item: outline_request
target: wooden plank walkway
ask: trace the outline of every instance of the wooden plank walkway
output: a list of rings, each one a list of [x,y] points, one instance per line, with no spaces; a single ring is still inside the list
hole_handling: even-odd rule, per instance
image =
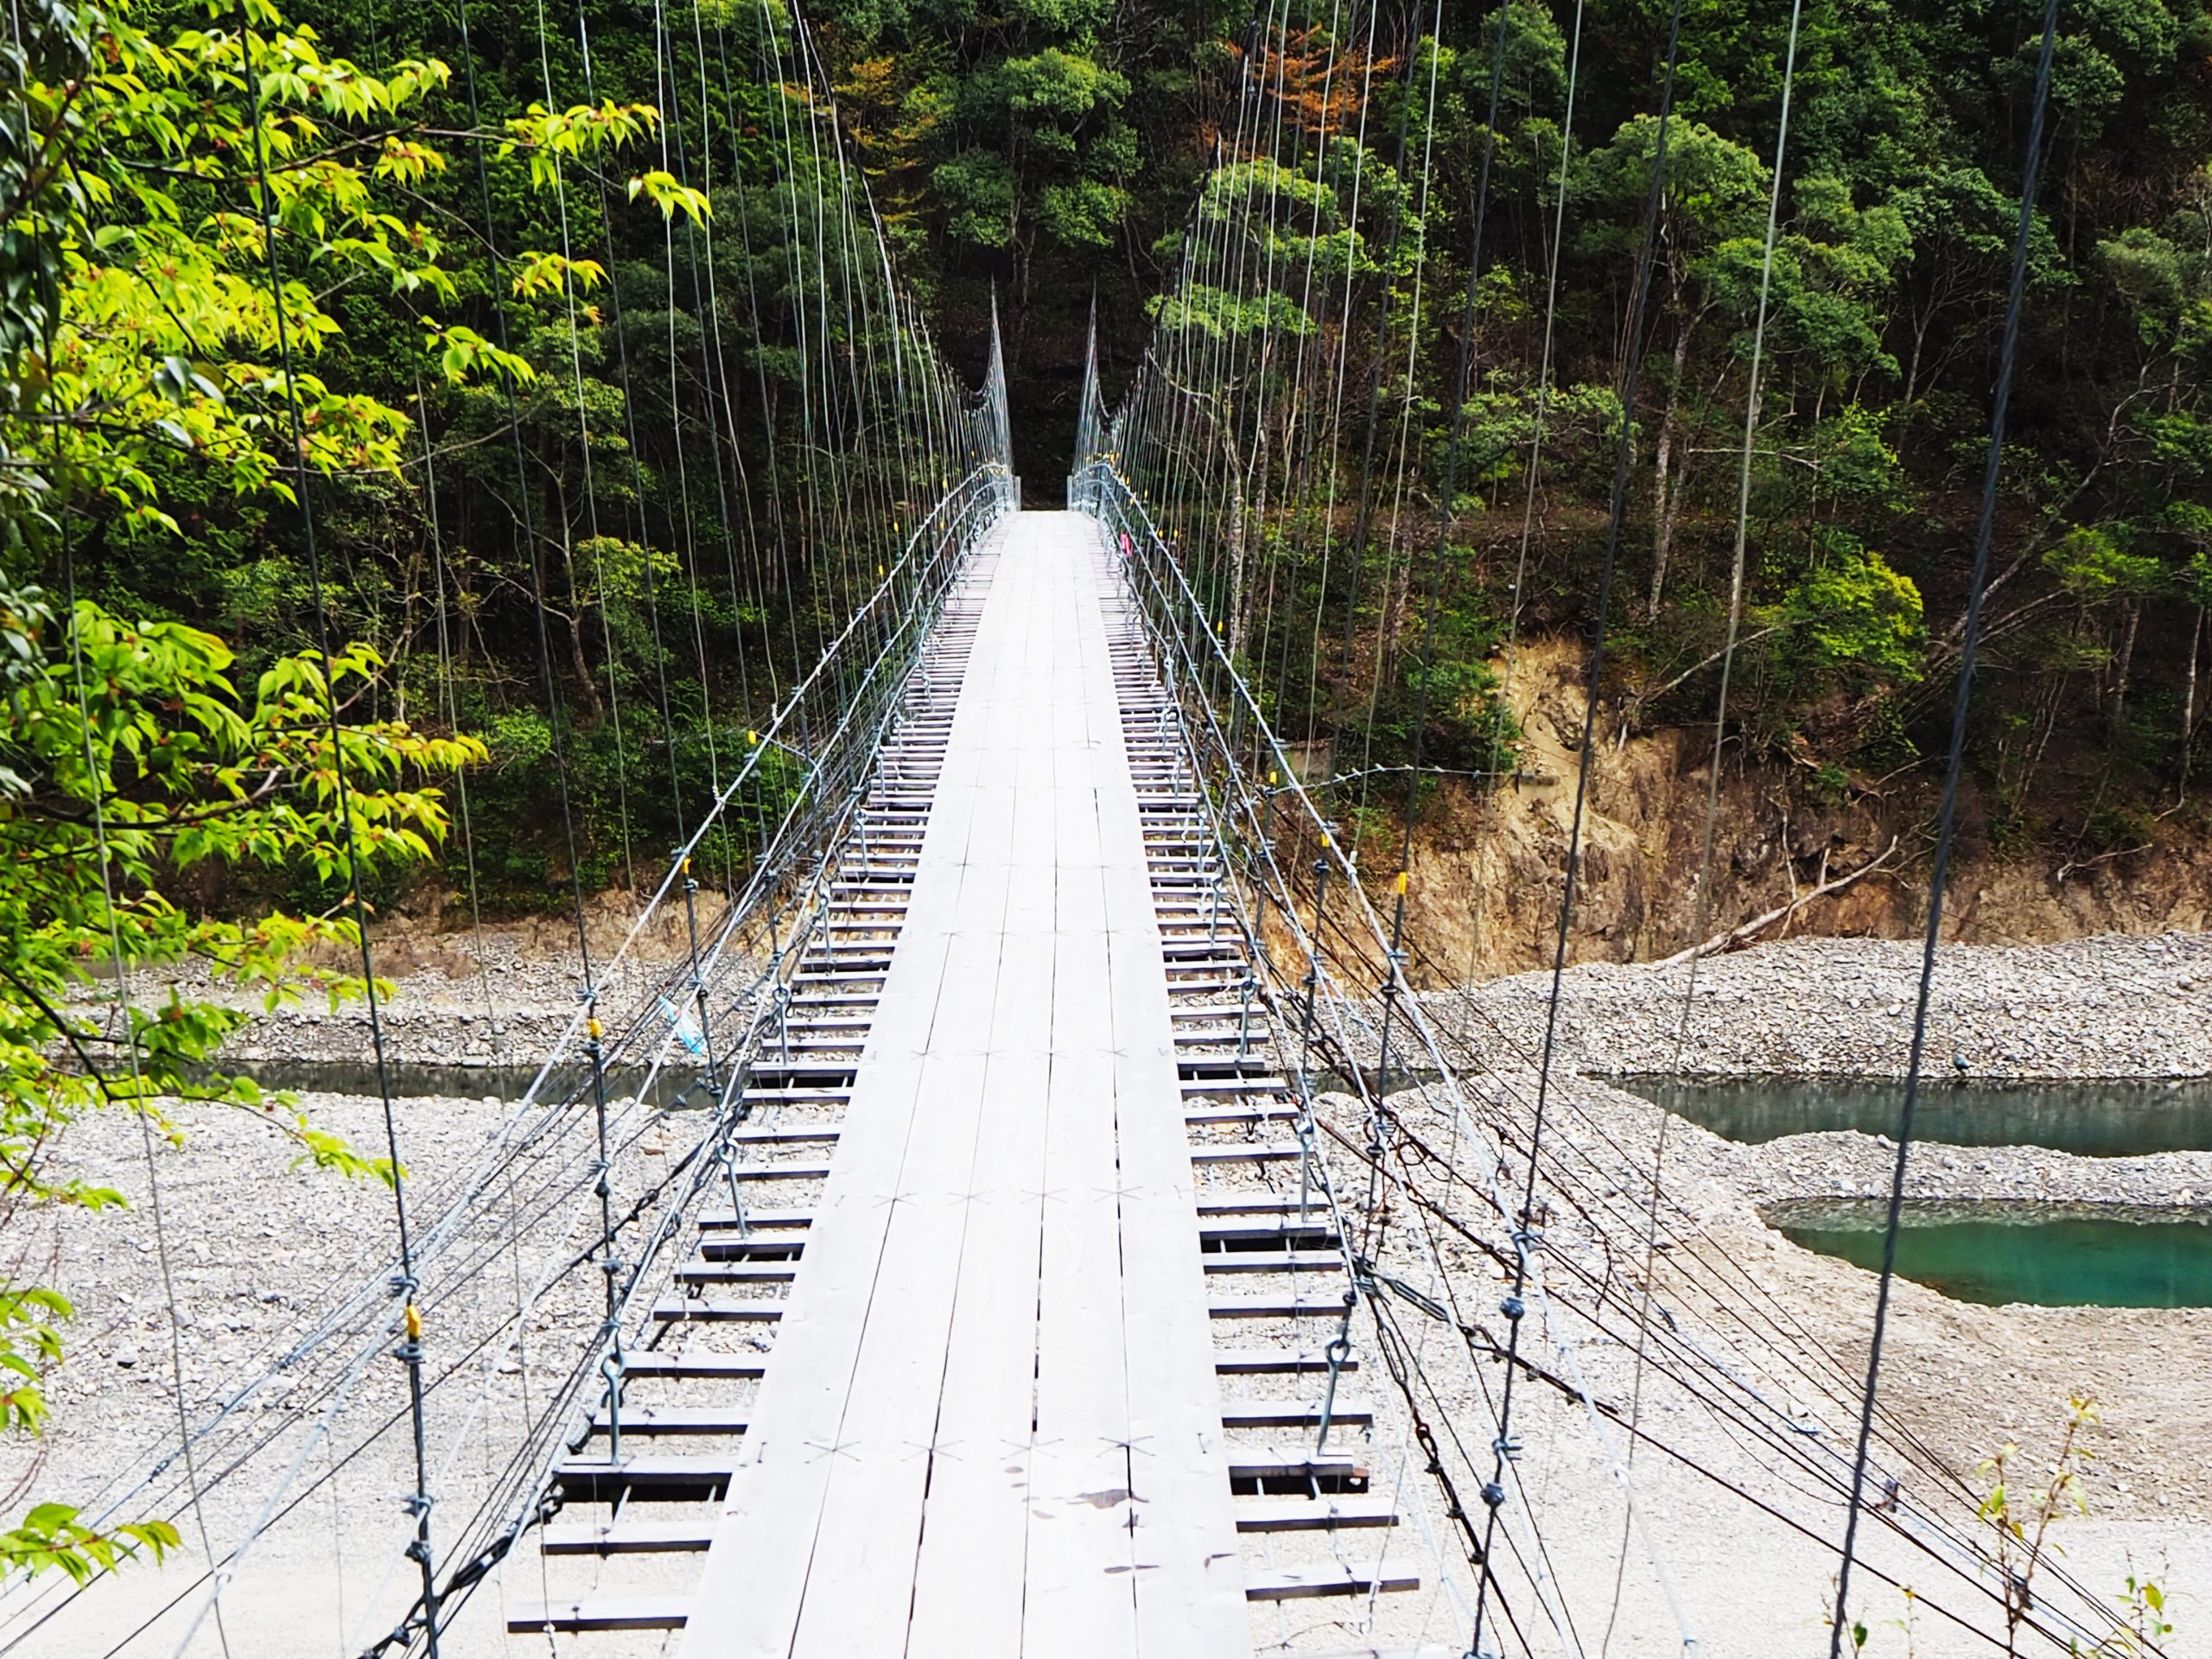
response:
[[[1089,518],[1025,513],[1011,518],[960,697],[906,913],[779,1332],[681,1647],[688,1659],[1249,1655],[1252,1650],[1161,943],[1109,652]]]

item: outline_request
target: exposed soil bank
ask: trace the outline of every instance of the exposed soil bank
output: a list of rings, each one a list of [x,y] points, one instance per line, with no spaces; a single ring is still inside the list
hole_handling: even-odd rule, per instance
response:
[[[1925,925],[1927,868],[1936,818],[1935,777],[1926,764],[1897,779],[1853,777],[1840,790],[1808,764],[1746,760],[1732,741],[1723,755],[1709,893],[1701,915],[1694,880],[1701,862],[1712,737],[1710,727],[1628,731],[1608,705],[1593,754],[1571,950],[1573,961],[1654,961],[1764,914],[1896,849],[1881,869],[1761,932],[1916,938]],[[1420,973],[1433,984],[1521,971],[1549,963],[1572,819],[1584,705],[1580,645],[1550,639],[1523,645],[1509,680],[1509,699],[1523,729],[1518,778],[1481,802],[1452,783],[1426,809],[1414,857],[1409,922]],[[1970,776],[1947,906],[1945,939],[1986,944],[2050,942],[2097,934],[2203,930],[2212,912],[2212,842],[2195,807],[2158,819],[2145,812],[2115,842],[2052,837],[2004,856],[1993,847],[1989,801]],[[1348,822],[1362,804],[1395,813],[1402,808],[1404,780],[1389,776],[1366,799],[1343,787],[1324,804]],[[1395,858],[1395,830],[1386,852],[1369,844],[1367,856]]]

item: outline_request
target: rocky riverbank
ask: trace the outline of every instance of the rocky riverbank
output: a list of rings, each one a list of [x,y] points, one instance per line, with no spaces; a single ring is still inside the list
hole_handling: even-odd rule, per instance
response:
[[[1791,1244],[1762,1218],[1777,1202],[1885,1195],[1895,1148],[1880,1135],[1819,1132],[1742,1145],[1667,1114],[1620,1084],[1641,1073],[1898,1075],[1904,1062],[1919,966],[1916,947],[1885,942],[1795,939],[1700,963],[1686,1032],[1687,969],[1589,965],[1565,976],[1548,1147],[1578,1171],[1573,1190],[1546,1178],[1584,1238],[1603,1237],[1614,1257],[1640,1250],[1655,1164],[1665,1194],[1660,1254],[1674,1263],[1670,1306],[1707,1340],[1729,1344],[1736,1316],[1709,1288],[1741,1280],[1824,1344],[1836,1388],[1792,1404],[1844,1436],[1872,1308],[1872,1274]],[[2212,1597],[2212,1310],[1973,1306],[1899,1281],[1885,1366],[1887,1406],[1960,1480],[2004,1440],[2047,1449],[2071,1394],[2094,1394],[2105,1410],[2074,1559],[2104,1589],[2142,1566],[2183,1596]],[[159,1143],[187,1394],[200,1401],[275,1351],[340,1280],[372,1269],[391,1236],[388,1192],[294,1167],[290,1150],[245,1114],[191,1108],[181,1146]],[[2176,934],[2011,949],[1947,947],[1939,961],[1929,1052],[1946,1077],[1958,1052],[1977,1077],[2212,1077],[2212,937]],[[48,1436],[10,1467],[24,1495],[80,1497],[175,1432],[175,1367],[137,1124],[110,1114],[79,1124],[62,1150],[68,1173],[118,1187],[134,1205],[122,1214],[44,1211],[18,1235],[19,1255],[77,1301]],[[514,1065],[542,1052],[575,1012],[574,960],[524,937],[491,935],[477,951],[434,953],[396,969],[385,1027],[395,1060],[429,1066]],[[2212,1192],[2212,1150],[2092,1159],[2040,1147],[1928,1145],[1912,1160],[1906,1191],[1914,1200],[2046,1199],[2083,1205],[2191,1205]],[[1524,1127],[1551,984],[1538,973],[1423,1000],[1486,1117]],[[1639,1476],[1668,1507],[1669,1546],[1689,1610],[1729,1659],[1762,1651],[1730,1637],[1741,1609],[1734,1541],[1754,1530],[1742,1503],[1707,1482],[1656,1460]],[[1580,1573],[1603,1589],[1619,1522],[1609,1466],[1580,1442],[1580,1408],[1535,1390],[1522,1421],[1567,1551],[1591,1539]],[[477,1160],[508,1112],[480,1095],[401,1100],[398,1120],[412,1180],[429,1193]],[[299,1008],[256,1021],[237,1049],[254,1060],[360,1064],[365,1037],[358,1009]],[[373,1494],[382,1516],[412,1478],[396,1438],[347,1472],[348,1491]],[[381,1139],[381,1107],[360,1097],[309,1095],[316,1120],[365,1145]],[[1817,1587],[1833,1568],[1817,1541],[1777,1536],[1777,1580]],[[324,1573],[329,1515],[317,1533],[273,1550],[263,1571]],[[1592,1342],[1583,1354],[1602,1393],[1628,1397],[1618,1354]],[[1495,1266],[1469,1260],[1467,1306],[1495,1304]],[[1817,1646],[1818,1596],[1808,1591],[1784,1611]],[[497,1411],[522,1381],[493,1368],[479,1383]],[[2196,1615],[2171,1654],[2212,1654]],[[1662,1433],[1695,1427],[1655,1395]],[[1674,1652],[1654,1628],[1622,1652]],[[391,1552],[363,1548],[360,1571],[387,1569]],[[1485,1407],[1472,1395],[1447,1402],[1475,1422]],[[1953,1651],[1923,1631],[1923,1656]]]
[[[1903,1077],[1921,962],[1916,945],[1884,941],[1798,939],[1700,963],[1693,988],[1688,969],[1589,964],[1563,976],[1548,1144],[1581,1226],[1619,1246],[1641,1236],[1656,1165],[1662,1185],[1662,1248],[1738,1263],[1844,1353],[1861,1352],[1872,1312],[1872,1274],[1789,1244],[1765,1220],[1776,1204],[1887,1198],[1896,1145],[1886,1135],[1822,1130],[1740,1144],[1664,1111],[1624,1084],[1646,1075]],[[2104,1402],[2092,1511],[2110,1519],[2212,1522],[2212,1462],[2199,1449],[2212,1417],[2212,1310],[1972,1306],[1901,1280],[1895,1289],[1890,1396],[1961,1478],[1998,1443],[2047,1441],[2071,1395]],[[2203,1077],[2212,1070],[2212,935],[2100,938],[2031,947],[1946,946],[1938,955],[1925,1070],[1946,1088],[1958,1055],[1976,1080]],[[1909,1202],[2037,1201],[2095,1212],[2202,1207],[2212,1198],[2212,1148],[2099,1158],[2037,1146],[1963,1146],[1929,1141],[1916,1146],[1904,1182]],[[1524,1145],[1552,983],[1540,972],[1422,1000],[1480,1109]]]
[[[1693,968],[1589,963],[1564,974],[1556,1058],[1590,1075],[1904,1075],[1909,1055],[1923,951],[1916,942],[1801,938],[1705,959]],[[1937,954],[1927,1041],[1928,1069],[1951,1072],[1955,1056],[1974,1076],[2062,1078],[2212,1076],[2212,932],[2142,937],[2110,935],[2037,946],[1944,945]],[[1431,993],[1421,999],[1431,1017],[1475,1058],[1534,1058],[1541,1047],[1552,979],[1537,971],[1492,981],[1469,992]]]
[[[1691,969],[1592,963],[1561,976],[1556,1063],[1580,1076],[1573,1096],[1614,1135],[1646,1135],[1659,1109],[1624,1085],[1639,1077],[1904,1077],[1921,965],[1919,947],[1899,942],[1807,938],[1707,959]],[[2035,947],[1945,946],[1938,954],[1923,1072],[1938,1089],[1963,1071],[1978,1080],[2190,1078],[2212,1076],[2212,934],[2108,937]],[[2037,1146],[1950,1146],[1931,1141],[1909,1165],[1906,1195],[1914,1200],[2036,1198],[2086,1204],[2187,1205],[2212,1198],[2212,1149],[2092,1158]],[[1826,1130],[1738,1145],[1677,1119],[1669,1130],[1678,1155],[1711,1175],[1702,1201],[1750,1221],[1759,1205],[1785,1198],[1885,1196],[1895,1149],[1886,1135]],[[1452,1058],[1477,1093],[1507,1106],[1531,1098],[1550,992],[1550,976],[1537,972],[1422,1000]]]

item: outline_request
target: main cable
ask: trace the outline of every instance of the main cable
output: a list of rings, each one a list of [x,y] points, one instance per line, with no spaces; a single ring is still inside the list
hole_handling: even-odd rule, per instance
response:
[[[382,1109],[397,1237],[399,1276],[391,1289],[402,1300],[402,1338],[396,1353],[407,1370],[415,1487],[408,1503],[416,1525],[406,1554],[417,1563],[426,1603],[433,1611],[429,1659],[436,1659],[434,1562],[423,1376],[423,1320],[416,1299],[417,1284],[407,1199],[352,807],[352,790],[340,728],[335,667],[317,537],[306,444],[287,315],[279,245],[282,217],[270,172],[259,75],[253,61],[254,35],[249,26],[239,30],[240,76],[246,91],[272,315],[282,366],[294,481],[314,603],[316,650],[321,659],[341,851],[361,965],[373,1064]],[[220,1570],[210,1605],[220,1603]],[[184,1638],[187,1644],[200,1621],[196,1615]]]
[[[1607,640],[1607,630],[1626,507],[1627,480],[1634,440],[1634,411],[1644,344],[1644,325],[1664,197],[1667,154],[1680,43],[1682,0],[1672,0],[1643,241],[1637,270],[1627,339],[1611,509],[1586,683],[1576,789],[1571,820],[1524,1189],[1515,1243],[1514,1299],[1519,1300],[1528,1283],[1529,1256],[1541,1246],[1535,1219],[1541,1147],[1555,1049],[1557,1022],[1569,941]],[[1521,1319],[1510,1319],[1501,1416],[1504,1419],[1491,1482],[1484,1491],[1495,1525],[1499,1484],[1510,1440],[1510,1422]],[[1471,1650],[1482,1654],[1484,1599],[1479,1588]]]
[[[1978,522],[1936,847],[1929,876],[1929,896],[1904,1096],[1899,1115],[1874,1313],[1829,1644],[1830,1659],[1841,1659],[1847,1617],[1847,1603],[1902,1219],[1902,1211],[1950,860],[1955,843],[1966,735],[1990,563],[2009,401],[2015,366],[2045,127],[2059,0],[2046,0]]]

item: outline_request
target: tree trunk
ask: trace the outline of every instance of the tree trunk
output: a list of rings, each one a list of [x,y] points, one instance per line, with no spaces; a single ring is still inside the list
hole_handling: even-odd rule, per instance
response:
[[[2181,724],[2181,749],[2179,760],[2179,778],[2177,805],[2185,799],[2190,772],[2198,668],[2198,657],[2205,613],[2201,605],[2197,608],[2192,632],[2185,690],[2183,716]]]
[[[1669,487],[1670,474],[1680,386],[1685,373],[1692,329],[1687,322],[1679,329],[1673,355],[1673,371],[1655,458],[1655,556],[1646,620],[1656,620],[1661,606],[1675,524],[1681,486],[1679,480]]]
[[[1903,393],[1899,404],[1900,408],[1910,409],[1918,391],[1920,365],[1929,320],[1925,316],[1915,318],[1910,328],[1912,343],[1904,382]]]
[[[1229,458],[1230,500],[1229,544],[1230,588],[1226,607],[1229,620],[1228,645],[1233,659],[1243,648],[1244,590],[1248,556],[1247,531],[1248,516],[1243,480],[1232,450]],[[1224,448],[1230,448],[1225,439]]]
[[[1231,660],[1242,659],[1248,646],[1253,601],[1245,575],[1250,552],[1248,535],[1241,525],[1236,532],[1237,556],[1234,569],[1234,588],[1229,631]],[[1255,494],[1248,514],[1253,533],[1262,533],[1266,521],[1271,461],[1268,425],[1264,417],[1260,423],[1254,458],[1248,476],[1251,480]]]
[[[595,721],[602,712],[602,704],[589,667],[584,643],[584,620],[580,607],[574,606],[573,599],[569,620],[569,634],[573,665],[582,699],[589,715]]]
[[[409,558],[403,579],[403,611],[397,645],[393,653],[391,676],[395,687],[395,717],[403,723],[409,718],[407,658],[412,652],[416,631],[415,617],[421,588],[421,574],[424,558],[423,545],[418,541]]]
[[[2113,717],[2115,726],[2123,719],[2128,690],[2133,652],[2136,641],[2139,622],[2140,601],[2131,601],[2126,609],[2122,643],[2116,670]]]
[[[568,592],[568,634],[574,670],[586,709],[594,721],[601,715],[602,706],[588,662],[584,637],[586,602],[578,585],[565,489],[556,483],[556,504],[562,536],[563,573]]]
[[[1408,561],[1389,576],[1389,587],[1386,598],[1385,628],[1380,672],[1386,678],[1394,678],[1398,671],[1409,606],[1414,562],[1409,552]]]

